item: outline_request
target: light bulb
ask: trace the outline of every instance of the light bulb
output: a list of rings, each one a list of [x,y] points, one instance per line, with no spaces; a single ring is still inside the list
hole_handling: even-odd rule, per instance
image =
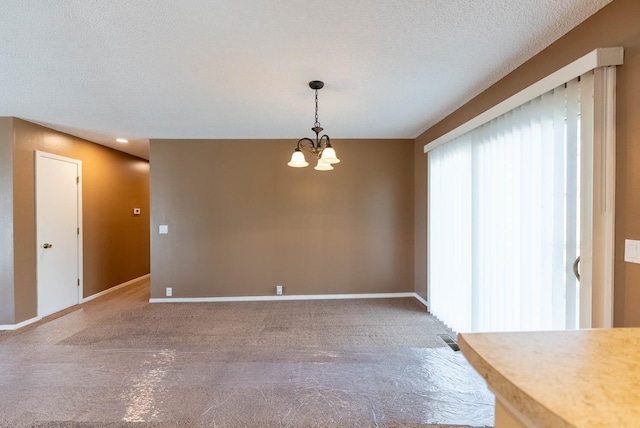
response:
[[[336,153],[333,147],[329,146],[323,150],[321,158],[322,162],[330,164],[335,164],[340,162],[340,160],[336,157]]]
[[[306,161],[303,152],[298,149],[296,149],[293,153],[290,162],[288,162],[288,166],[298,168],[305,167],[309,165]]]
[[[322,171],[329,171],[334,169],[332,165],[323,161],[319,159],[317,164],[314,168],[315,170]]]

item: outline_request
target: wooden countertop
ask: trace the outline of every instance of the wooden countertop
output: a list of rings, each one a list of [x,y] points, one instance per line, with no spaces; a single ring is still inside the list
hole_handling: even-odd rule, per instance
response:
[[[539,332],[459,334],[459,345],[464,355],[474,368],[483,376],[494,393],[537,426],[558,428],[563,427],[640,427],[640,328]]]

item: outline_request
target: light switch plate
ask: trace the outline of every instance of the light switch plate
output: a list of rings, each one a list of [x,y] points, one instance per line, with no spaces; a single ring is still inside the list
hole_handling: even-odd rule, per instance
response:
[[[625,239],[625,253],[624,258],[625,262],[636,263],[640,264],[640,241],[636,240],[631,240]]]
[[[159,225],[159,234],[168,234],[168,225]]]

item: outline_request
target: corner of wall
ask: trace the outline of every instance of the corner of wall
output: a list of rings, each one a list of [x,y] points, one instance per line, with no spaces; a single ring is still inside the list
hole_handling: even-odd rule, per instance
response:
[[[13,118],[7,117],[0,117],[0,228],[3,232],[0,236],[0,324],[15,324],[14,280],[13,221],[13,148],[14,144],[13,125]]]
[[[419,136],[414,141],[414,292],[426,300],[427,298],[427,162],[426,155],[423,151],[423,145]]]

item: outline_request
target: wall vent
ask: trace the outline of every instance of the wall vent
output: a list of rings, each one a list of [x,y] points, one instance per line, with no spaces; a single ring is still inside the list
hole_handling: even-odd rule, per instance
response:
[[[456,341],[448,334],[438,334],[438,338],[439,337],[454,351],[460,351],[460,350]]]

